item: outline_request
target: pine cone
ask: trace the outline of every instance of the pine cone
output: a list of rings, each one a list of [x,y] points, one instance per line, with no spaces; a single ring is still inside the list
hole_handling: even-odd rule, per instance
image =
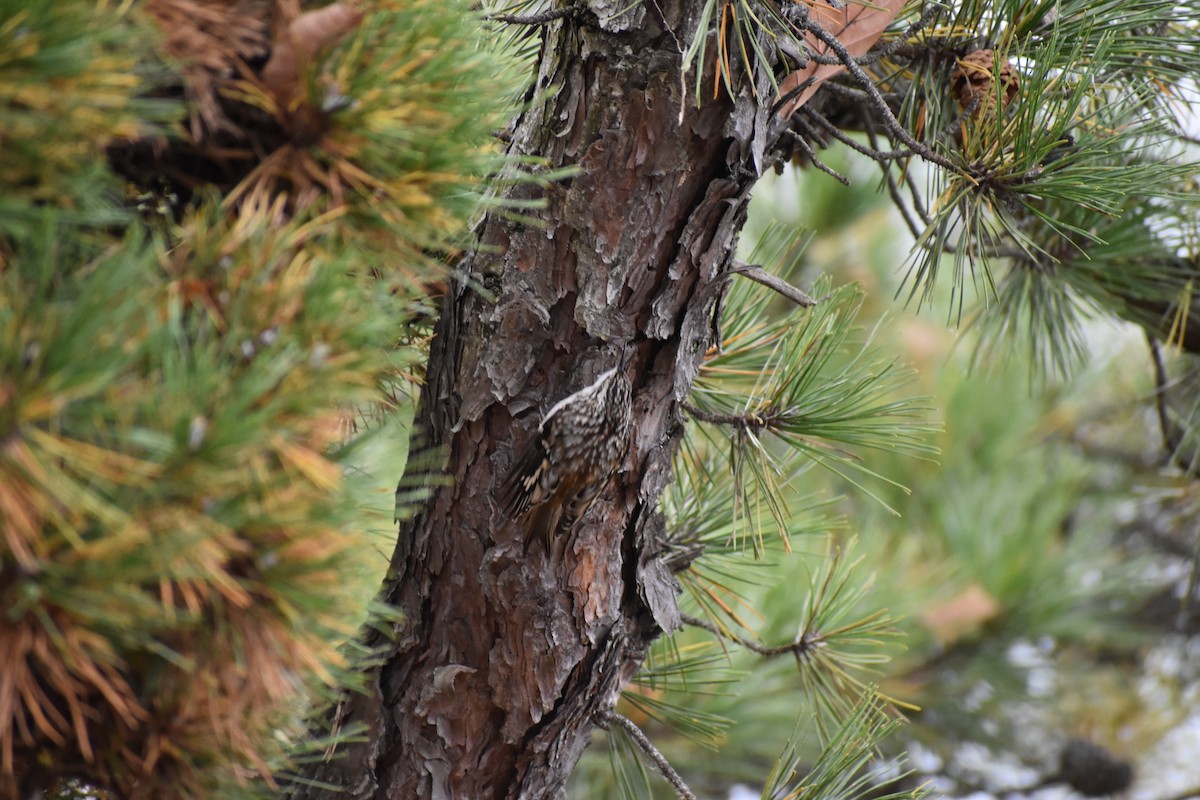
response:
[[[999,81],[1002,91],[1001,105],[1004,109],[1012,102],[1019,90],[1019,79],[1016,71],[1007,60],[996,71],[994,50],[984,49],[975,51],[961,58],[951,78],[951,90],[961,109],[966,110],[973,107],[972,116],[984,117],[994,115],[997,99],[996,81]]]

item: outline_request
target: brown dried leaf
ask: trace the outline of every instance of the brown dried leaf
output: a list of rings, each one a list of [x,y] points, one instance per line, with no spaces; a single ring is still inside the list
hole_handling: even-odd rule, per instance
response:
[[[860,3],[848,3],[840,9],[827,5],[821,0],[800,0],[809,6],[811,18],[839,41],[853,57],[858,57],[867,53],[904,6],[904,0],[872,0]],[[803,89],[779,109],[780,116],[787,118],[809,101],[824,82],[845,70],[843,65],[820,64],[811,60],[807,66],[786,76],[780,85],[780,96],[784,97],[796,89]],[[820,55],[832,54],[827,45],[809,31],[803,39],[812,51]]]
[[[275,40],[271,56],[262,71],[261,79],[281,107],[286,107],[293,97],[299,84],[304,68],[321,49],[336,42],[356,27],[362,20],[364,13],[348,3],[336,3],[304,13],[293,19]]]
[[[999,614],[1000,608],[996,600],[979,584],[972,584],[953,597],[926,610],[921,616],[921,621],[925,626],[943,646],[949,645],[976,631]]]

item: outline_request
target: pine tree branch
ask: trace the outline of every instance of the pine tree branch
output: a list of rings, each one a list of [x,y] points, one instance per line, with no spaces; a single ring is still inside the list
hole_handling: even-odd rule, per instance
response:
[[[803,635],[795,641],[785,645],[777,646],[764,646],[722,629],[710,622],[684,613],[680,620],[686,625],[703,629],[721,638],[735,643],[757,654],[768,658],[790,653],[800,661],[811,652],[817,643],[817,638],[809,635]]]
[[[740,275],[771,289],[792,302],[806,308],[814,306],[820,301],[815,299],[799,288],[791,284],[782,278],[767,271],[761,265],[738,262],[727,274]],[[843,182],[848,185],[848,181],[843,178]]]
[[[705,411],[688,403],[684,402],[680,407],[694,419],[711,424],[732,426],[738,428],[753,430],[769,429],[775,420],[774,415],[748,414],[723,414]]]
[[[690,789],[664,756],[636,724],[622,715],[610,710],[597,717],[597,724],[607,729],[614,724],[623,730],[638,747],[651,761],[657,770],[674,788],[678,797],[684,800],[697,800],[696,796]]]

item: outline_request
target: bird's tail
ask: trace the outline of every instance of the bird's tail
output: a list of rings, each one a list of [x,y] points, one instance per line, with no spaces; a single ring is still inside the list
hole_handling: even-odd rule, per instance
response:
[[[543,543],[547,557],[549,557],[553,541],[558,532],[559,525],[562,520],[562,506],[556,502],[545,502],[536,507],[529,516],[525,542],[525,550],[527,554],[534,542],[539,540]]]
[[[536,507],[530,516],[524,552],[528,552],[532,542],[540,538],[545,544],[547,555],[550,551],[553,541],[557,536],[571,532],[576,526],[600,494],[604,484],[597,483],[573,496],[560,495]]]

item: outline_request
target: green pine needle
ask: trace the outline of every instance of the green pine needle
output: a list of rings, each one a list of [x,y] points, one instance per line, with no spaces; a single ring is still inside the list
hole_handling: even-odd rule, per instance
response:
[[[869,797],[879,800],[915,800],[925,794],[922,789],[880,795],[870,772],[871,765],[878,760],[877,745],[899,727],[900,720],[886,715],[869,692],[863,695],[822,750],[816,761],[806,770],[803,766],[804,761],[798,735],[793,735],[771,771],[760,796],[764,800],[862,800]]]
[[[782,531],[786,529],[781,489],[797,456],[831,471],[871,495],[863,477],[899,486],[897,482],[870,469],[856,451],[875,449],[932,459],[938,451],[926,442],[934,427],[923,420],[928,408],[923,400],[898,397],[897,392],[914,378],[914,373],[883,353],[873,342],[874,334],[858,339],[853,323],[861,306],[861,295],[853,286],[830,290],[828,281],[819,282],[813,294],[828,295],[815,307],[798,311],[780,320],[756,325],[738,319],[729,349],[710,354],[693,387],[693,417],[713,442],[733,436],[728,465],[741,496],[752,508],[762,503]]]

